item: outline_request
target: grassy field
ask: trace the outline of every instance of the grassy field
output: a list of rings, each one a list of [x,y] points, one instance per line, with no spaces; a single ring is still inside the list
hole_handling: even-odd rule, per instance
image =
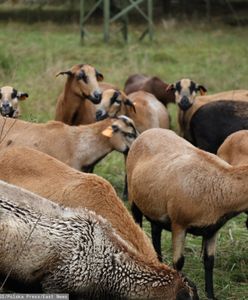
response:
[[[87,29],[92,33],[85,40],[82,46],[79,42],[78,25],[57,26],[49,23],[27,25],[14,23],[0,23],[0,38],[1,42],[0,53],[0,85],[11,85],[18,89],[29,93],[30,97],[22,104],[22,119],[43,122],[54,118],[54,110],[57,96],[62,89],[65,80],[63,77],[55,78],[55,74],[60,71],[66,70],[76,63],[90,63],[105,75],[105,80],[122,87],[127,77],[131,74],[136,72],[157,75],[171,83],[183,77],[189,77],[208,88],[209,93],[231,89],[248,88],[248,47],[247,42],[248,28],[240,28],[224,27],[219,24],[205,24],[201,22],[192,24],[169,21],[157,25],[155,31],[155,39],[153,44],[146,40],[141,43],[136,42],[142,27],[136,26],[130,30],[129,44],[123,42],[119,33],[113,33],[111,41],[108,45],[102,43],[102,37],[101,28],[92,26]],[[245,216],[241,216],[230,221],[219,233],[214,282],[217,299],[235,300],[248,300],[248,256],[247,252],[248,238],[248,232],[244,226]],[[204,277],[201,259],[201,239],[190,236],[187,239],[185,272],[197,285],[202,299],[206,299],[204,295]],[[124,173],[122,156],[114,152],[101,162],[96,169],[96,173],[108,179],[120,195],[122,194]],[[163,250],[167,263],[171,264],[171,233],[163,232]],[[176,118],[176,107],[172,104],[169,108],[172,119],[173,129],[177,131]],[[144,229],[150,234],[150,227],[147,222]]]

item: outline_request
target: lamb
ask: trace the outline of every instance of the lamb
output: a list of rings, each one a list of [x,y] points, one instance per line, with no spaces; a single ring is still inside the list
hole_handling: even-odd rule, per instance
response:
[[[62,75],[66,75],[68,76],[63,92],[59,96],[57,100],[55,116],[55,120],[64,122],[69,125],[73,125],[88,124],[95,122],[95,109],[94,104],[100,103],[101,99],[101,89],[98,83],[103,80],[103,75],[96,70],[93,66],[86,64],[78,64],[73,66],[70,70],[59,72],[56,76]]]
[[[28,94],[24,92],[18,91],[14,88],[10,86],[4,86],[0,88],[0,111],[1,115],[7,117],[16,118],[20,117],[20,108],[19,101],[21,101],[25,100],[28,96]]]
[[[129,76],[125,83],[124,90],[125,93],[128,94],[141,90],[148,92],[152,94],[161,102],[166,106],[170,103],[175,103],[175,96],[174,92],[170,89],[169,90],[170,85],[161,80],[159,77],[155,76],[149,77],[151,76],[147,76],[140,74],[135,74],[130,76]]]
[[[229,219],[248,209],[248,166],[234,167],[212,154],[199,149],[195,147],[172,131],[158,128],[145,131],[136,139],[129,152],[126,165],[129,194],[129,199],[136,222],[141,223],[143,214],[151,221],[153,245],[161,258],[161,232],[163,228],[172,231],[173,257],[173,262],[176,269],[181,270],[184,263],[183,252],[186,232],[202,236],[203,242],[205,277],[205,289],[209,299],[214,299],[213,280],[213,270],[217,232]]]
[[[14,195],[0,196],[0,227],[2,233],[0,237],[0,269],[1,275],[6,275],[11,268],[10,278],[16,279],[24,284],[40,284],[43,292],[52,293],[67,293],[85,299],[169,299],[181,300],[192,299],[199,299],[195,288],[190,286],[189,281],[180,274],[163,264],[149,265],[117,234],[106,220],[92,212],[85,209],[75,210],[58,206],[43,198],[45,208],[36,205],[36,199],[30,201],[29,196],[23,201],[19,199],[19,193],[29,193],[7,184],[10,191],[14,189],[18,192]],[[49,211],[44,214],[43,209]]]
[[[101,103],[97,106],[96,115],[96,119],[100,120],[104,119],[108,117],[114,117],[120,115],[125,115],[131,118],[134,122],[139,132],[142,132],[147,129],[156,127],[167,128],[169,127],[169,116],[167,111],[165,107],[151,94],[143,91],[139,91],[129,94],[128,96],[123,92],[119,90],[112,89],[108,89],[103,91]]]
[[[107,219],[119,235],[135,249],[139,253],[145,257],[147,262],[152,263],[157,262],[157,258],[156,253],[147,236],[134,221],[122,202],[118,197],[114,189],[108,181],[94,174],[83,173],[71,168],[58,160],[42,152],[27,147],[15,146],[17,147],[6,148],[0,151],[0,179],[30,191],[43,197],[68,207],[77,208],[81,207],[86,208]]]
[[[1,138],[0,139],[0,150],[6,147],[11,147],[17,145],[21,145],[30,147],[46,153],[58,159],[72,167],[78,170],[82,170],[86,172],[91,170],[94,165],[109,153],[114,150],[118,151],[125,154],[127,153],[131,144],[138,134],[135,128],[133,121],[125,116],[120,116],[117,118],[107,119],[93,124],[76,126],[70,126],[58,121],[51,121],[44,124],[40,124],[11,119],[0,117]]]
[[[248,129],[247,116],[247,112],[248,90],[233,90],[205,96],[200,96],[196,97],[196,91],[200,90],[202,95],[206,91],[206,87],[200,86],[188,79],[183,79],[176,84],[174,88],[176,95],[176,101],[179,107],[179,117],[180,134],[194,145],[204,150],[216,154],[219,147],[228,135],[234,132],[245,128]]]

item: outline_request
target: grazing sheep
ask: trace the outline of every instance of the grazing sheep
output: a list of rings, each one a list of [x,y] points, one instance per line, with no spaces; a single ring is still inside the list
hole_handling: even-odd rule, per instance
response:
[[[137,133],[133,121],[125,116],[121,116],[117,118],[107,119],[93,124],[77,126],[70,126],[60,122],[52,121],[42,124],[27,122],[20,120],[14,120],[7,118],[0,117],[0,126],[1,130],[0,145],[0,149],[17,145],[27,146],[48,154],[58,159],[72,167],[78,170],[89,171],[98,162],[109,153],[114,150],[118,151],[125,154],[127,153],[131,144],[136,137]]]
[[[93,211],[105,218],[110,222],[120,236],[126,241],[138,252],[145,257],[147,262],[154,263],[157,261],[157,255],[151,243],[145,234],[135,222],[109,182],[99,176],[92,174],[83,173],[71,168],[58,160],[42,152],[26,147],[13,147],[3,149],[0,153],[0,179],[33,192],[43,197],[68,207],[77,208],[82,207]]]
[[[40,284],[43,292],[52,293],[67,293],[85,299],[167,299],[182,300],[199,299],[195,287],[191,287],[189,281],[180,274],[163,264],[149,264],[141,257],[119,236],[105,219],[85,209],[75,210],[58,206],[43,198],[44,206],[38,207],[36,199],[30,201],[28,193],[25,200],[19,200],[19,191],[25,194],[24,190],[8,185],[9,190],[15,189],[16,195],[0,196],[0,227],[1,231],[0,240],[0,274],[6,276],[11,268],[10,279],[14,278],[24,284]],[[42,212],[47,208],[47,213]],[[40,197],[36,196],[38,201]]]
[[[162,129],[151,129],[142,133],[133,144],[129,152],[126,165],[128,182],[129,196],[135,220],[141,224],[142,213],[151,221],[153,245],[161,258],[161,232],[163,228],[172,230],[173,256],[174,267],[178,270],[182,269],[184,262],[183,250],[187,232],[204,237],[203,241],[205,276],[205,288],[209,299],[214,299],[213,282],[213,270],[217,232],[229,219],[248,209],[248,167],[233,167],[213,154],[200,150],[170,130]]]
[[[86,64],[79,64],[74,66],[68,71],[59,72],[56,76],[63,75],[68,75],[67,80],[63,92],[59,95],[56,106],[55,120],[64,122],[69,125],[73,125],[88,124],[95,122],[95,109],[94,104],[100,103],[101,99],[101,89],[97,81],[103,81],[103,75],[90,65]]]
[[[4,86],[0,88],[0,111],[1,115],[6,117],[17,118],[20,116],[20,112],[19,101],[25,100],[28,96],[28,94],[20,91],[18,91],[14,88],[10,86]]]
[[[166,109],[152,94],[142,91],[135,92],[128,95],[128,96],[123,92],[119,90],[111,89],[103,91],[101,103],[97,106],[96,115],[96,119],[100,120],[104,119],[108,117],[115,117],[119,115],[125,115],[129,117],[134,121],[137,128],[140,133],[147,129],[156,127],[167,128],[169,127],[169,117],[168,113]]]
[[[168,103],[175,103],[175,96],[173,91],[167,88],[171,85],[166,83],[159,78],[155,76],[151,77],[142,75],[143,74],[135,74],[130,76],[129,76],[125,83],[124,90],[125,93],[128,94],[141,90],[148,92],[152,94],[161,102],[162,102],[166,107]]]
[[[206,90],[204,87],[196,84],[188,79],[183,79],[174,86],[176,97],[176,102],[179,107],[179,112],[178,116],[180,129],[180,134],[194,145],[202,149],[216,154],[219,147],[228,135],[238,130],[244,129],[248,129],[248,124],[247,120],[248,114],[248,90],[233,90],[205,96],[200,96],[196,97],[196,91],[200,90],[202,95]]]

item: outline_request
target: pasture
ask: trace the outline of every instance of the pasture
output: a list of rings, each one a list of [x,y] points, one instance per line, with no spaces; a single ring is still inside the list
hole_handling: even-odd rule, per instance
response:
[[[96,67],[105,77],[105,81],[113,83],[122,88],[126,79],[130,74],[139,73],[157,75],[167,82],[172,83],[184,77],[188,77],[207,87],[209,93],[233,89],[248,89],[248,64],[247,27],[226,27],[220,24],[190,23],[178,23],[171,20],[157,25],[155,31],[155,39],[153,44],[146,40],[140,43],[136,41],[140,33],[139,26],[132,27],[129,43],[125,44],[122,40],[120,34],[113,34],[110,44],[103,44],[101,28],[96,26],[89,26],[90,35],[86,37],[82,46],[79,41],[79,30],[76,24],[61,26],[48,23],[26,25],[12,22],[6,23],[1,23],[0,38],[1,42],[0,53],[0,79],[1,85],[11,85],[20,90],[29,93],[29,97],[22,105],[22,119],[37,122],[45,122],[54,118],[54,114],[56,99],[62,88],[65,80],[62,76],[55,78],[57,72],[66,70],[76,63],[89,63]],[[247,252],[248,238],[248,232],[244,224],[246,216],[242,215],[229,221],[219,234],[214,276],[215,293],[218,299],[235,300],[248,300],[248,256]],[[186,260],[184,271],[190,279],[196,283],[202,300],[206,299],[204,295],[204,277],[201,259],[201,239],[189,235],[187,239],[185,256]],[[123,188],[124,167],[122,154],[113,153],[106,158],[96,167],[95,172],[109,180],[121,197]],[[171,264],[171,234],[164,231],[162,243],[164,256],[167,263]],[[176,107],[172,103],[169,107],[172,120],[172,128],[177,132]],[[145,222],[145,229],[150,236],[150,225]]]

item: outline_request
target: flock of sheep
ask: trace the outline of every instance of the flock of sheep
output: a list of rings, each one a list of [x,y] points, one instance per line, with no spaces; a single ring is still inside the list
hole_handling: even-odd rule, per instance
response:
[[[195,300],[199,299],[195,285],[181,273],[184,263],[184,245],[187,232],[202,237],[205,278],[205,288],[208,299],[214,299],[213,270],[218,230],[231,218],[243,212],[248,212],[248,132],[243,129],[248,129],[248,90],[234,90],[206,96],[207,89],[189,79],[182,79],[175,84],[167,84],[158,78],[136,74],[129,77],[123,91],[111,84],[103,82],[103,75],[90,65],[80,64],[56,75],[67,75],[64,89],[57,101],[55,119],[44,124],[33,123],[20,120],[19,101],[29,97],[27,93],[20,92],[9,86],[0,88],[0,272],[1,288],[24,292],[68,293],[74,299],[154,299]],[[108,181],[92,173],[95,165],[114,149],[124,154],[126,175],[124,196],[129,198],[133,218]],[[172,231],[173,258],[174,269],[162,263],[161,244],[161,233],[163,229]],[[167,110],[167,103],[177,103],[180,136],[170,130],[170,117]],[[152,243],[142,229],[143,215],[151,222]]]

